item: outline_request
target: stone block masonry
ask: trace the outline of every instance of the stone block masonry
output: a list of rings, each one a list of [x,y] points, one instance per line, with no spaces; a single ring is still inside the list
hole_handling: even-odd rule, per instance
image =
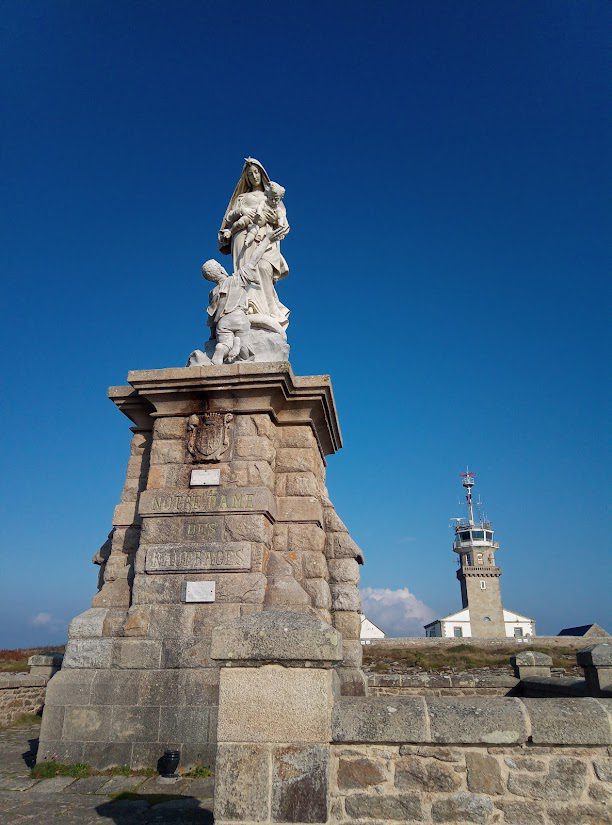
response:
[[[335,677],[343,694],[365,695],[359,641],[359,564],[364,557],[336,513],[325,488],[325,457],[341,447],[341,439],[329,376],[295,377],[288,363],[241,363],[233,365],[130,372],[130,386],[110,388],[111,401],[135,424],[124,487],[113,517],[113,531],[93,559],[100,566],[99,589],[89,610],[72,620],[62,672],[49,687],[38,759],[60,754],[65,762],[85,761],[99,768],[126,763],[135,768],[155,766],[165,747],[181,747],[183,765],[215,762],[219,666],[210,653],[213,628],[257,613],[287,609],[327,622],[345,641],[344,658],[335,662]],[[211,485],[192,484],[193,471],[207,470]]]
[[[0,674],[0,727],[8,727],[23,715],[40,713],[44,705],[46,686],[49,678],[45,676],[36,676],[25,674]]]

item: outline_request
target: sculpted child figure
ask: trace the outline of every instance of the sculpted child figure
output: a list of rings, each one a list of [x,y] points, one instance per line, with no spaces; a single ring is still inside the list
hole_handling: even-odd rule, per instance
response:
[[[283,230],[277,229],[264,237],[247,261],[238,268],[231,277],[215,259],[207,260],[201,268],[204,279],[217,283],[209,295],[208,322],[213,336],[217,342],[212,359],[214,366],[238,359],[247,360],[254,355],[250,345],[250,321],[247,313],[248,303],[247,288],[260,289],[258,270],[258,263]]]
[[[260,231],[269,223],[277,226],[281,218],[281,211],[279,205],[284,209],[282,202],[285,192],[284,187],[273,181],[264,183],[264,192],[265,198],[253,209],[234,209],[228,214],[226,219],[232,226],[221,231],[221,237],[228,243],[234,235],[246,229],[246,236],[244,242],[244,247],[249,248],[255,240],[261,239],[262,235]]]

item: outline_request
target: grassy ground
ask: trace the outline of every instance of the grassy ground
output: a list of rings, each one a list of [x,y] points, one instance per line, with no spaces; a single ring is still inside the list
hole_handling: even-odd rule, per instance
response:
[[[21,672],[28,671],[28,658],[33,655],[41,653],[64,653],[64,646],[52,646],[50,647],[41,647],[25,649],[13,649],[15,650],[0,649],[0,673],[5,672]]]
[[[450,648],[441,648],[440,650],[395,648],[391,647],[378,648],[374,645],[363,645],[364,667],[371,672],[402,672],[411,667],[422,671],[438,672],[447,670],[460,671],[488,668],[511,670],[509,661],[512,654],[525,651],[524,646],[517,645],[516,652],[506,649],[486,648],[480,649],[470,645],[460,645]],[[574,668],[576,664],[576,652],[568,648],[542,648],[541,651],[553,657],[553,667]],[[529,650],[539,650],[538,646],[530,646]]]

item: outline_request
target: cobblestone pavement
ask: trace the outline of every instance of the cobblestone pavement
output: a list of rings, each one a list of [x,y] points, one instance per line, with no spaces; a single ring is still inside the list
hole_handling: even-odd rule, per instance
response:
[[[118,825],[152,825],[156,823],[180,823],[184,825],[212,825],[213,779],[183,779],[173,784],[162,784],[156,778],[95,776],[82,779],[67,777],[39,780],[30,779],[30,768],[34,763],[38,741],[39,725],[0,730],[0,824],[5,825],[40,825],[60,821],[66,825],[87,825],[106,822]],[[178,797],[165,802],[150,797],[161,794]],[[130,797],[121,799],[114,798],[118,793]]]

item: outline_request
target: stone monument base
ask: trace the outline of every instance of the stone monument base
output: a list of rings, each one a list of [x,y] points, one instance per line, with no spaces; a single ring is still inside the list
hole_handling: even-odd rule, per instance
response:
[[[361,668],[359,569],[364,557],[336,513],[325,488],[325,457],[342,446],[329,376],[295,377],[288,363],[241,363],[231,365],[130,372],[129,386],[110,388],[110,398],[135,426],[125,484],[114,514],[111,535],[93,559],[100,566],[99,587],[91,609],[72,620],[63,668],[49,684],[38,758],[87,763],[98,768],[120,765],[154,767],[166,748],[181,749],[181,766],[214,763],[216,741],[219,665],[210,655],[213,628],[266,611],[287,610],[328,623],[342,638],[343,657],[334,664],[334,679],[344,695],[364,695],[365,681]]]

